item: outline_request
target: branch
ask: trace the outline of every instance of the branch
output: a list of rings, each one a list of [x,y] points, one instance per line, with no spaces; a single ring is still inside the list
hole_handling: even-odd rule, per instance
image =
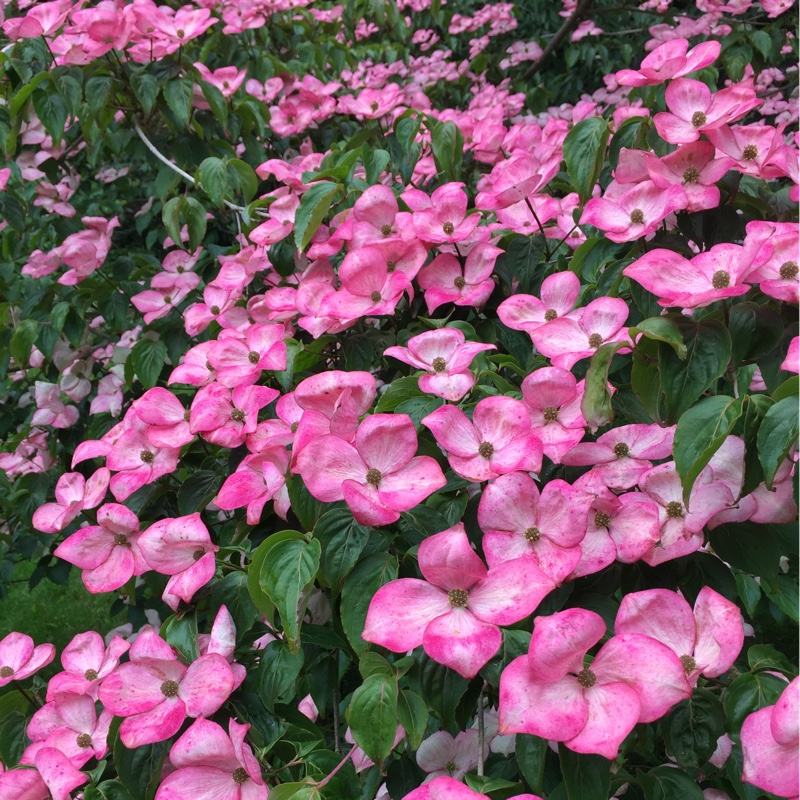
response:
[[[580,20],[582,16],[587,12],[593,0],[580,0],[575,10],[571,16],[565,20],[561,27],[556,33],[544,50],[540,59],[529,68],[524,75],[524,79],[530,79],[536,72],[540,70],[543,64],[566,36]]]
[[[197,182],[194,177],[183,170],[161,153],[153,144],[144,133],[138,124],[134,122],[133,127],[138,136],[147,148],[156,158],[191,184],[202,189],[202,185]],[[244,213],[247,209],[223,199],[224,205],[228,208],[239,213]]]

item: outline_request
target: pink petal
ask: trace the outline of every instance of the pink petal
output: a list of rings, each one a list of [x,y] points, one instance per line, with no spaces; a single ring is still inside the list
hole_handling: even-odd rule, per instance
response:
[[[472,548],[462,522],[450,528],[425,539],[419,546],[418,555],[420,570],[427,581],[443,590],[467,589],[486,577],[487,573],[486,567]]]
[[[678,593],[664,589],[652,589],[626,595],[621,602],[615,622],[614,630],[618,634],[640,634],[651,637],[665,644],[678,656],[686,655],[691,656],[695,651],[696,629],[695,619],[689,604]]]
[[[739,607],[705,585],[698,594],[694,608],[694,616],[697,622],[697,641],[694,651],[694,657],[702,674],[708,677],[717,677],[730,669],[741,651],[744,641],[744,633],[742,615]]]
[[[741,732],[741,739],[743,754],[743,764],[742,781],[782,797],[796,798],[799,792],[798,769],[798,750],[796,740],[787,746],[776,742],[772,735],[770,726],[773,707],[768,707],[752,713],[745,719]]]
[[[378,496],[385,505],[397,511],[405,511],[410,510],[436,491],[446,485],[446,480],[438,463],[432,458],[428,456],[413,457],[410,462],[397,472],[384,476],[378,487]]]
[[[583,666],[584,654],[601,639],[606,631],[606,625],[602,618],[594,612],[579,608],[573,608],[543,617],[536,617],[529,652],[530,674],[542,681],[551,681],[560,680],[569,672],[579,673]]]
[[[407,414],[373,414],[361,423],[357,431],[355,441],[356,448],[360,456],[369,468],[377,469],[383,474],[393,473],[405,467],[417,451],[417,437],[414,423]]]
[[[120,739],[127,748],[133,749],[142,745],[163,741],[169,738],[178,732],[186,717],[186,710],[183,702],[178,697],[167,699],[162,696],[163,702],[148,711],[124,719],[120,727]]]
[[[363,484],[368,469],[354,447],[338,437],[329,435],[309,442],[298,455],[296,469],[302,476],[311,495],[324,502],[332,502],[343,499],[342,484],[344,480],[353,480]]]
[[[469,594],[468,607],[480,620],[504,626],[515,624],[531,614],[548,593],[555,588],[555,583],[539,569],[534,560],[529,558],[518,558],[493,566],[488,572],[485,578],[476,585]]]
[[[502,635],[498,627],[481,621],[465,608],[452,608],[449,612],[436,618],[426,627],[423,637],[423,646],[427,654],[436,661],[453,669],[465,678],[473,678],[478,672],[498,651],[502,643]]]

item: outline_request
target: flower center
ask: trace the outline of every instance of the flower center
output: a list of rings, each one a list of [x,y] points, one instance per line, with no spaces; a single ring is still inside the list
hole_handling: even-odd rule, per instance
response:
[[[78,735],[76,740],[78,747],[82,748],[86,748],[92,746],[92,738],[90,734],[86,733],[82,733]]]
[[[210,308],[210,312],[215,316],[220,315],[221,311],[220,307],[216,305],[212,305]]]
[[[376,291],[373,291],[370,296],[370,298],[373,303],[377,303],[381,301],[381,296],[380,292]]]
[[[189,422],[191,417],[190,410],[187,409],[184,414],[183,418],[185,422]]]
[[[169,296],[165,296],[164,298],[164,302],[165,304],[169,304],[172,302],[172,298]]]
[[[244,768],[240,767],[235,769],[232,775],[233,781],[238,784],[241,785],[248,781],[249,777],[247,772]]]
[[[578,673],[577,678],[579,685],[583,688],[589,689],[596,684],[596,676],[590,669],[583,669]]]
[[[729,273],[723,270],[717,270],[712,277],[712,285],[714,289],[723,289],[729,287],[730,283],[730,277]]]
[[[467,608],[468,594],[467,590],[461,589],[448,590],[448,601],[450,606],[454,608]]]
[[[691,122],[693,127],[697,128],[701,128],[706,124],[707,120],[705,113],[698,111],[692,115]]]
[[[97,680],[98,676],[98,672],[93,669],[87,669],[84,674],[84,678],[88,681],[92,681]]]
[[[200,548],[193,553],[193,557],[194,561],[198,561],[203,557],[205,553],[204,549]]]
[[[140,453],[140,458],[143,463],[149,464],[153,463],[154,459],[154,454],[151,452],[143,449]]]
[[[293,422],[290,426],[290,432],[294,434],[297,430],[299,426],[299,422]]]
[[[14,669],[8,666],[0,667],[0,678],[6,678],[11,677],[14,673]]]
[[[374,468],[370,468],[366,474],[365,479],[367,483],[373,486],[377,487],[381,483],[382,479],[382,474],[379,470]]]
[[[684,515],[683,508],[681,503],[677,501],[670,501],[665,505],[666,513],[668,518],[682,518]]]
[[[484,441],[480,443],[478,450],[479,455],[487,459],[492,457],[494,453],[494,447],[490,442]]]
[[[751,161],[756,159],[758,155],[758,150],[755,145],[750,144],[752,145],[748,145],[743,149],[742,156],[744,160]]]
[[[178,29],[176,32],[177,37],[182,39],[185,35],[185,31],[182,29]]]
[[[129,546],[129,542],[127,536],[121,533],[115,533],[114,536],[114,544],[118,546]]]
[[[246,417],[245,413],[242,409],[234,408],[231,412],[230,416],[231,420],[239,422],[244,422]]]
[[[541,536],[540,530],[535,526],[527,528],[524,532],[524,536],[526,540],[530,543],[534,543],[539,541]]]
[[[588,340],[589,347],[596,349],[602,345],[603,339],[601,335],[597,333],[592,333]]]
[[[610,516],[603,512],[598,511],[595,515],[594,522],[595,527],[598,528],[608,527],[610,523]]]
[[[389,274],[393,273],[396,269],[397,267],[396,263],[392,261],[388,261],[387,264],[387,273]]]
[[[548,423],[556,421],[558,416],[558,409],[555,407],[546,407],[543,412],[544,421]]]
[[[381,234],[385,237],[390,237],[393,231],[392,226],[388,224],[381,225]]]
[[[169,680],[162,683],[160,688],[162,693],[165,697],[170,698],[177,696],[179,691],[179,684],[175,681]]]
[[[372,101],[370,104],[370,108],[373,113],[377,111],[379,109],[379,105],[376,101]]]
[[[260,360],[260,356],[258,352],[254,351],[250,351],[248,354],[248,360],[251,364],[256,365]]]
[[[628,456],[629,452],[629,448],[627,444],[623,443],[618,443],[614,446],[613,451],[616,457],[620,458]]]
[[[459,290],[463,289],[466,285],[466,280],[460,276],[454,279],[454,286]]]
[[[442,357],[437,357],[433,359],[432,364],[433,369],[436,373],[440,373],[446,371],[446,360]]]
[[[687,675],[694,671],[697,667],[696,661],[693,656],[687,655],[680,656],[680,660],[684,668],[684,670]]]
[[[551,308],[546,310],[544,316],[545,321],[549,322],[557,318],[558,315],[556,310]]]
[[[444,764],[444,769],[451,777],[456,769],[456,765],[453,761],[449,761]]]
[[[793,261],[788,261],[781,265],[779,273],[781,279],[788,280],[796,277],[799,271],[798,264]]]
[[[693,166],[686,168],[683,174],[683,182],[684,184],[697,182],[699,175],[699,171]]]
[[[445,234],[449,236],[453,234],[455,229],[453,223],[449,221],[442,224],[442,229]]]
[[[640,209],[634,209],[630,214],[630,222],[633,224],[644,224],[644,212]]]

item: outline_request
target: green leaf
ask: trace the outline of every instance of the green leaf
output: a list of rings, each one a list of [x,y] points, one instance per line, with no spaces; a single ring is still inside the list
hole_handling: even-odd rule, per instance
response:
[[[85,789],[83,795],[84,800],[132,800],[130,793],[125,786],[118,781],[114,780],[107,780],[95,786],[90,786]]]
[[[313,530],[314,537],[320,541],[322,548],[320,567],[323,576],[331,588],[334,597],[338,595],[344,581],[357,562],[370,536],[371,528],[357,524],[349,509],[333,509],[322,515]]]
[[[12,118],[16,117],[26,106],[33,92],[45,81],[52,81],[52,75],[47,71],[43,71],[38,73],[29,81],[20,85],[15,94],[12,96],[9,108]]]
[[[181,239],[180,232],[181,228],[180,219],[181,204],[183,199],[182,197],[174,197],[167,201],[162,208],[162,222],[170,237],[176,245],[181,246]]]
[[[163,85],[163,94],[167,104],[181,127],[186,127],[190,119],[192,108],[192,100],[194,80],[190,75],[183,78],[176,77],[169,80]]]
[[[548,741],[536,736],[525,734],[517,734],[515,740],[515,752],[520,771],[534,794],[541,794],[543,790],[545,760],[548,750]]]
[[[247,573],[238,571],[229,573],[220,580],[212,582],[209,598],[209,618],[214,620],[221,606],[225,605],[233,620],[237,634],[240,637],[251,629],[257,618],[259,613],[248,592]]]
[[[215,205],[221,206],[224,198],[225,200],[228,178],[228,172],[226,162],[220,158],[210,157],[204,160],[200,165],[198,169],[198,177],[203,189],[208,195]]]
[[[358,656],[365,652],[368,646],[361,637],[369,604],[373,596],[381,586],[397,577],[398,563],[396,557],[388,553],[376,553],[360,561],[345,580],[342,590],[340,609],[342,625],[349,642]]]
[[[61,95],[55,92],[49,93],[41,89],[33,94],[33,106],[46,131],[52,137],[55,147],[59,146],[63,137],[64,129],[68,115],[68,110],[65,102]]]
[[[272,547],[262,565],[259,578],[260,586],[270,597],[280,613],[283,629],[290,652],[296,653],[300,646],[300,625],[306,609],[300,604],[303,598],[307,599],[307,590],[312,583],[319,567],[321,548],[318,540],[291,539],[279,542]]]
[[[301,200],[295,216],[294,235],[295,244],[299,250],[304,250],[307,246],[328,212],[336,196],[341,192],[342,188],[339,184],[328,181],[321,181],[314,184],[306,191]]]
[[[165,343],[161,340],[145,338],[135,344],[128,359],[135,374],[145,389],[149,389],[154,387],[165,364],[167,352]]]
[[[378,675],[372,675],[354,692],[346,714],[353,738],[364,751],[366,755],[380,767],[383,761],[392,751],[398,723],[398,689],[396,679]]]
[[[38,334],[38,325],[36,321],[32,319],[25,319],[15,326],[13,332],[9,346],[10,353],[18,366],[23,367],[29,364],[29,360],[33,346],[36,341]]]
[[[113,79],[108,76],[95,76],[87,80],[84,89],[87,105],[92,113],[97,116],[108,103],[113,85]]]
[[[637,333],[648,339],[664,342],[672,346],[679,359],[685,359],[687,355],[687,348],[684,342],[680,331],[674,322],[668,316],[647,318],[633,327],[629,328],[629,334],[633,340]]]
[[[286,483],[292,509],[304,530],[308,531],[312,529],[322,514],[323,504],[311,496],[300,475],[296,474],[287,479]]]
[[[785,614],[796,624],[800,619],[800,593],[797,582],[788,575],[779,574],[776,578],[765,580],[764,594]]]
[[[179,488],[177,496],[178,508],[181,515],[187,515],[204,509],[211,501],[218,491],[222,482],[223,476],[217,472],[209,470],[199,470],[188,477]]]
[[[581,402],[581,409],[583,416],[590,428],[595,429],[610,422],[614,417],[611,405],[611,396],[608,386],[608,375],[612,358],[620,348],[625,346],[625,342],[610,342],[600,346],[592,356],[586,376],[585,383],[585,392]]]
[[[745,464],[744,480],[741,492],[741,496],[749,494],[763,481],[764,473],[758,457],[757,436],[761,423],[768,410],[773,404],[773,400],[765,395],[745,395],[743,399],[741,430],[741,436],[745,445]]]
[[[258,190],[258,179],[255,172],[250,165],[240,159],[235,158],[228,161],[228,174],[235,176],[235,184],[242,193],[245,203],[250,203]]]
[[[439,716],[442,722],[442,727],[447,727],[454,723],[456,716],[457,709],[469,686],[469,681],[450,669],[434,661],[426,655],[417,657],[417,662],[409,674],[412,690],[421,695],[427,706]]]
[[[198,642],[198,630],[196,613],[187,613],[182,615],[175,614],[169,617],[162,625],[161,636],[173,647],[179,651],[187,663],[193,662],[199,657]]]
[[[779,671],[785,673],[790,677],[795,677],[797,673],[796,668],[791,664],[786,656],[775,649],[772,645],[766,644],[758,644],[750,647],[747,652],[747,660],[751,670],[755,672],[763,670]]]
[[[578,193],[582,204],[590,198],[604,165],[607,144],[610,134],[606,121],[600,118],[593,117],[580,122],[572,128],[564,140],[563,152],[568,174],[573,186]]]
[[[26,735],[26,730],[28,723],[28,718],[19,710],[7,710],[3,708],[4,713],[0,717],[0,758],[4,764],[10,767],[18,763],[28,743]]]
[[[559,746],[559,757],[568,800],[608,800],[610,781],[610,772],[611,762],[602,756],[591,754],[577,754],[562,743]]]
[[[751,618],[755,612],[757,604],[761,598],[761,589],[758,583],[752,576],[737,572],[733,574],[737,585],[738,595],[747,613]]]
[[[725,731],[726,718],[722,704],[718,698],[708,690],[695,688],[691,697],[680,702],[658,724],[664,739],[667,752],[674,757],[679,765],[700,767],[711,757],[716,749],[718,739]]]
[[[293,530],[284,530],[271,535],[261,543],[253,554],[248,573],[248,591],[252,600],[258,609],[267,619],[271,620],[274,613],[274,604],[270,596],[261,588],[260,577],[263,566],[272,549],[282,542],[296,540],[304,541],[302,534]]]
[[[372,148],[369,144],[363,143],[361,151],[361,156],[366,175],[366,182],[371,185],[377,184],[381,175],[388,165],[390,161],[390,154],[385,150]]]
[[[131,87],[146,116],[150,114],[156,102],[160,89],[157,79],[152,75],[139,72],[133,72],[130,77]]]
[[[638,780],[643,789],[646,800],[703,800],[703,794],[699,784],[683,771],[672,767],[664,765],[655,768],[647,773],[638,773]]]
[[[412,750],[416,750],[419,746],[427,728],[428,716],[428,709],[423,699],[417,694],[409,690],[402,690],[398,698],[398,720],[409,738],[409,743]]]
[[[771,308],[744,301],[731,307],[729,317],[729,328],[732,344],[731,358],[735,366],[745,361],[754,361],[768,354],[778,346],[783,335],[784,327],[780,314]]]
[[[683,486],[684,502],[687,504],[693,486],[699,474],[703,470],[731,432],[742,413],[743,397],[735,399],[721,395],[702,399],[679,418],[675,434],[673,452],[676,468]]]
[[[269,643],[265,649],[261,652],[258,673],[259,695],[266,708],[272,713],[276,703],[290,702],[296,695],[295,683],[304,663],[304,653],[301,648],[293,652],[285,641],[277,640]]]
[[[797,399],[792,397],[787,397],[769,408],[758,430],[757,441],[759,459],[763,468],[764,478],[767,488],[771,490],[777,471],[798,439],[799,430],[798,426]]]
[[[147,800],[147,791],[152,779],[158,776],[170,745],[170,740],[142,746],[134,749],[127,748],[121,741],[118,734],[118,727],[112,724],[112,730],[116,735],[108,737],[113,743],[114,766],[121,783],[127,788],[130,793],[132,800]]]
[[[401,403],[413,398],[424,397],[428,397],[419,389],[418,382],[418,376],[409,376],[392,381],[385,392],[381,395],[375,409],[376,413],[384,413],[393,412]]]
[[[540,236],[517,236],[510,242],[505,257],[512,275],[519,283],[519,292],[526,294],[532,293],[535,285],[535,280],[544,250],[545,240]]]
[[[450,121],[443,122],[439,121],[435,124],[431,133],[431,138],[434,160],[438,174],[450,182],[460,181],[461,177],[464,139],[461,132],[454,122]]]
[[[765,672],[745,673],[736,678],[726,691],[723,697],[723,705],[729,725],[729,732],[738,733],[746,717],[755,711],[775,703],[781,694],[786,685],[783,679]]]
[[[181,201],[181,212],[186,222],[189,236],[188,249],[193,253],[202,242],[205,236],[207,225],[206,210],[202,204],[195,198],[191,197],[184,197]],[[179,244],[180,240],[176,240],[176,244]]]
[[[200,80],[199,84],[212,113],[223,128],[226,128],[228,121],[228,105],[225,98],[220,89],[204,80]]]
[[[697,323],[686,317],[672,317],[682,336],[687,352],[686,359],[680,359],[672,346],[663,343],[659,345],[661,384],[666,394],[665,404],[668,424],[674,423],[725,371],[730,360],[731,340],[728,331],[721,322],[706,318]]]
[[[786,554],[786,546],[777,526],[745,522],[741,523],[726,523],[718,526],[709,532],[709,541],[715,553],[724,561],[745,572],[767,578],[777,575],[781,556]]]

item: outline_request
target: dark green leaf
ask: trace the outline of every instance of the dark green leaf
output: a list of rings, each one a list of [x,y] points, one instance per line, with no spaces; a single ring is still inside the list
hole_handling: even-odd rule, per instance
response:
[[[775,649],[772,645],[766,644],[758,644],[750,647],[747,652],[747,660],[751,670],[756,671],[764,670],[779,671],[784,673],[791,677],[795,677],[797,673],[796,668],[792,666],[787,657]]]
[[[198,177],[203,189],[208,195],[214,204],[220,207],[227,193],[228,173],[226,162],[220,158],[210,157],[204,160],[200,165],[198,169]]]
[[[304,662],[304,653],[302,649],[293,653],[285,642],[277,640],[269,643],[261,653],[258,671],[259,693],[262,701],[267,709],[272,712],[276,703],[283,702],[290,702],[296,695],[295,683]]]
[[[372,675],[355,691],[347,711],[347,719],[354,739],[370,759],[380,765],[393,748],[398,722],[398,689],[396,679],[378,675]]]
[[[161,635],[170,645],[179,651],[187,663],[191,663],[199,657],[198,642],[197,614],[193,612],[180,615],[176,613],[163,622]]]
[[[580,198],[582,204],[589,199],[602,170],[605,161],[606,147],[610,135],[606,121],[601,118],[594,117],[581,121],[571,129],[564,140],[563,152],[569,177]]]
[[[519,292],[527,294],[533,292],[537,275],[538,267],[541,261],[545,242],[542,236],[518,236],[511,241],[506,252],[506,260],[512,275],[519,283]]]
[[[787,683],[782,679],[766,672],[741,674],[727,689],[723,697],[723,704],[729,725],[729,730],[733,733],[738,733],[746,717],[753,712],[775,703],[785,687]]]
[[[16,363],[21,367],[28,366],[31,352],[38,335],[38,326],[36,321],[32,319],[25,319],[15,326],[13,332],[9,346],[10,352]]]
[[[58,147],[62,140],[68,115],[68,110],[65,102],[61,95],[55,92],[49,93],[41,89],[33,94],[33,104],[37,115],[48,133],[52,137],[54,145]]]
[[[658,724],[664,739],[667,752],[673,756],[679,765],[700,767],[712,756],[716,748],[718,739],[725,731],[726,719],[722,704],[718,698],[708,690],[695,688],[691,697],[679,703]]]
[[[343,629],[354,651],[360,656],[368,647],[361,637],[369,604],[373,596],[381,586],[397,577],[397,558],[387,553],[376,553],[359,562],[345,580],[342,590],[340,610]]]
[[[686,358],[687,349],[680,331],[674,322],[668,316],[645,319],[629,329],[629,334],[632,339],[638,334],[652,340],[664,342],[671,345],[680,359]]]
[[[398,720],[404,729],[409,739],[409,743],[413,751],[417,749],[427,728],[428,718],[428,711],[424,700],[417,694],[409,690],[402,690],[398,698]]]
[[[134,373],[139,379],[145,389],[149,389],[154,387],[165,364],[166,354],[166,346],[163,341],[146,338],[136,343],[131,352],[129,358]]]
[[[220,580],[212,582],[209,600],[209,617],[214,620],[221,606],[225,605],[233,620],[237,634],[240,637],[251,629],[258,616],[258,611],[249,594],[247,583],[247,573],[238,571],[229,573]]]
[[[758,431],[757,438],[758,454],[763,469],[765,482],[768,489],[772,489],[772,485],[777,471],[798,439],[798,409],[797,398],[788,397],[774,404],[766,413]]]
[[[340,192],[342,187],[338,184],[327,181],[321,181],[314,184],[306,191],[301,200],[295,216],[294,235],[295,244],[299,250],[304,250],[307,246],[328,212],[335,198]]]
[[[109,737],[113,744],[114,767],[121,783],[127,788],[130,793],[132,800],[147,800],[147,790],[153,777],[157,778],[170,745],[169,740],[132,749],[126,748],[119,738],[118,729],[113,739]]]
[[[608,800],[609,791],[611,762],[602,756],[591,754],[579,754],[569,749],[565,744],[561,743],[559,747],[559,757],[568,800]]]
[[[192,77],[188,76],[183,78],[178,77],[168,80],[163,87],[163,94],[169,108],[173,113],[176,119],[183,128],[188,125],[192,109],[192,98],[194,81]]]
[[[542,793],[546,757],[548,749],[548,741],[536,736],[525,734],[517,734],[515,741],[515,752],[520,770],[533,793],[538,794]]]
[[[133,72],[130,77],[131,86],[137,99],[146,115],[149,115],[153,108],[159,93],[159,84],[155,77],[149,74],[138,72]]]
[[[595,429],[610,422],[614,416],[611,405],[611,396],[608,385],[608,376],[612,358],[620,348],[625,346],[625,342],[610,342],[600,346],[592,356],[586,376],[585,383],[585,392],[581,402],[581,408],[583,416],[590,428]]]
[[[464,140],[461,132],[454,122],[450,121],[443,122],[439,121],[434,125],[431,135],[432,146],[435,165],[438,173],[447,181],[453,182],[461,179]]]
[[[736,366],[745,361],[754,361],[771,352],[780,343],[784,329],[780,314],[771,308],[748,302],[744,302],[735,305],[730,309],[729,328],[732,344],[732,361]]]
[[[177,493],[178,508],[181,515],[187,515],[204,509],[211,501],[218,491],[222,482],[222,475],[217,472],[209,470],[200,470],[189,476],[183,483]]]
[[[349,509],[334,509],[323,514],[314,528],[313,535],[321,542],[322,552],[320,564],[322,574],[332,589],[334,597],[338,594],[345,579],[357,562],[370,536],[371,528],[357,524]]]
[[[386,413],[394,411],[399,404],[407,400],[423,396],[427,399],[427,396],[418,388],[418,376],[408,376],[394,381],[390,384],[387,389],[380,397],[376,406],[376,413]]]
[[[637,777],[643,789],[646,800],[703,800],[703,793],[698,783],[682,770],[665,765],[656,768],[646,773],[639,773]]]

